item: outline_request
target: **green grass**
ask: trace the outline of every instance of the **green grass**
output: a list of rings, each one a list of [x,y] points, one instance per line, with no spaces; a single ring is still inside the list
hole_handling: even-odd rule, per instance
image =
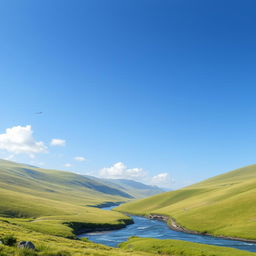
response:
[[[7,235],[14,235],[17,239],[17,241],[31,241],[35,244],[36,248],[35,252],[28,250],[19,249],[15,246],[8,246],[0,245],[0,256],[104,256],[108,255],[119,256],[141,256],[152,255],[154,254],[142,252],[134,252],[132,253],[125,250],[114,248],[109,247],[102,245],[93,243],[86,240],[85,241],[79,240],[74,240],[33,231],[24,227],[3,221],[0,220],[0,238]]]
[[[256,239],[256,165],[245,167],[207,180],[185,188],[176,191],[164,193],[144,199],[135,201],[122,205],[115,210],[140,215],[147,215],[151,213],[170,216],[175,218],[178,223],[189,229],[201,232],[207,232],[216,235],[220,235],[250,239]]]
[[[128,250],[131,252],[137,252],[139,251],[152,253],[156,255],[185,256],[256,256],[256,253],[253,253],[235,249],[217,246],[207,245],[189,242],[173,240],[168,239],[164,240],[161,240],[149,238],[144,238],[132,237],[127,241],[120,244],[120,248]]]

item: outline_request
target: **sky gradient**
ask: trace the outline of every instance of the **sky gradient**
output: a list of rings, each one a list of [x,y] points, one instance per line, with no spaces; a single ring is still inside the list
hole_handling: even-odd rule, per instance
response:
[[[139,172],[147,176],[140,177],[150,184],[153,176],[168,173],[172,180],[172,188],[181,187],[229,170],[256,163],[256,103],[255,99],[256,89],[256,32],[255,1],[155,0],[108,0],[73,0],[46,0],[42,1],[26,0],[8,0],[0,2],[0,85],[1,89],[0,112],[0,134],[5,135],[7,128],[30,125],[35,142],[42,142],[47,149],[36,153],[12,152],[7,150],[9,141],[6,136],[0,138],[0,157],[51,168],[70,170],[85,174],[97,175],[116,164],[123,174]],[[60,140],[58,145],[53,145],[52,139]],[[75,160],[75,156],[86,159]],[[31,139],[27,137],[31,146]]]

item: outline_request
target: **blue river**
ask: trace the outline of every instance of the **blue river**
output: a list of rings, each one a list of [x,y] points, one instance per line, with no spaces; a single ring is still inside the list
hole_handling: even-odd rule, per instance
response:
[[[110,231],[102,232],[96,232],[86,233],[78,236],[81,237],[87,237],[91,241],[102,244],[114,247],[117,247],[119,243],[126,241],[129,237],[134,236],[162,239],[170,239],[181,240],[204,244],[236,248],[237,249],[249,251],[256,252],[256,243],[245,242],[241,241],[231,240],[219,238],[214,237],[194,234],[188,234],[183,232],[175,231],[171,230],[166,223],[156,220],[151,220],[146,218],[135,216],[130,216],[134,219],[134,224],[129,225],[122,229]],[[110,210],[114,207],[107,207],[101,209]]]

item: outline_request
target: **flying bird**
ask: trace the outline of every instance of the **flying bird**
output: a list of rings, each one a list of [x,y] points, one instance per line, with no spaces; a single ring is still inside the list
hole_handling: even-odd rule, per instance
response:
[[[42,112],[36,112],[33,114],[37,114],[38,115],[44,113]]]

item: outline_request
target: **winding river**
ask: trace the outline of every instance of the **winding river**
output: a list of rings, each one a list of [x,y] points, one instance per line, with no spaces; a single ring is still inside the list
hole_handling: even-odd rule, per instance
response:
[[[96,232],[86,233],[79,236],[80,237],[86,237],[90,240],[94,242],[114,247],[117,247],[118,244],[127,240],[131,236],[135,236],[151,238],[164,239],[171,239],[182,240],[199,243],[219,246],[230,247],[242,250],[248,250],[246,251],[256,252],[256,243],[252,243],[240,241],[230,240],[208,236],[199,235],[195,234],[188,234],[183,232],[175,231],[171,230],[166,223],[156,220],[151,220],[146,218],[135,216],[130,216],[134,219],[134,224],[129,225],[122,229],[110,231],[102,232]],[[101,209],[110,210],[114,207],[106,207]]]

